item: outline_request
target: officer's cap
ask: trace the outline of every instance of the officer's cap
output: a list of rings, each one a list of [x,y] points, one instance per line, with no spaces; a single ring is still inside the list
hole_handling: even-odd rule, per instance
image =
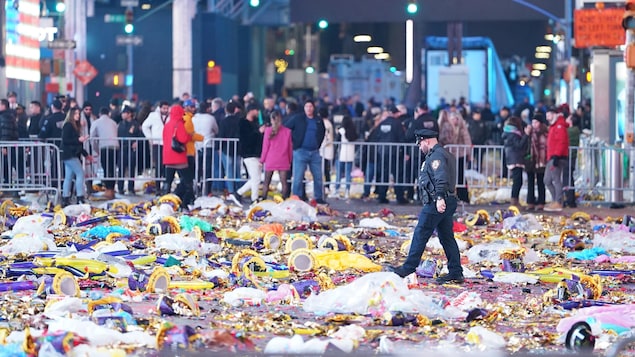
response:
[[[417,142],[422,139],[437,138],[438,136],[438,132],[433,130],[427,129],[423,128],[425,129],[420,129],[415,131],[415,135],[417,140]]]

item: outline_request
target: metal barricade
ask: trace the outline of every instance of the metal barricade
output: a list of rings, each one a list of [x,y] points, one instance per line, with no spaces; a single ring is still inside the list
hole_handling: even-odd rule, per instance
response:
[[[45,195],[53,194],[54,198],[53,202],[57,202],[61,188],[61,182],[58,178],[61,171],[60,164],[60,152],[57,146],[51,143],[32,141],[18,141],[14,142],[0,142],[0,166],[1,170],[0,191],[4,193],[11,192],[18,194],[21,192],[38,192]]]
[[[504,179],[507,168],[503,166],[503,159],[504,147],[499,145],[446,145],[445,148],[455,156],[457,171],[457,175],[456,188],[464,188],[486,190],[496,190],[511,184]]]
[[[602,202],[616,204],[627,202],[633,202],[635,198],[635,188],[630,185],[632,172],[628,169],[635,154],[635,148],[624,148],[608,146],[605,143],[588,138],[581,140],[581,147],[570,147],[568,165],[569,171],[573,178],[572,182],[566,183],[565,189],[574,189],[580,202]]]
[[[86,180],[93,183],[115,182],[115,186],[120,194],[129,193],[150,192],[148,184],[154,182],[155,190],[159,190],[161,183],[165,181],[165,171],[163,167],[162,149],[160,145],[152,145],[152,139],[140,137],[132,138],[90,138],[92,162],[85,161]]]
[[[200,191],[204,196],[213,191],[222,191],[226,190],[231,193],[236,191],[243,180],[242,173],[242,158],[240,157],[238,147],[239,139],[233,138],[214,138],[205,140],[200,150],[197,150],[195,181],[200,187]]]

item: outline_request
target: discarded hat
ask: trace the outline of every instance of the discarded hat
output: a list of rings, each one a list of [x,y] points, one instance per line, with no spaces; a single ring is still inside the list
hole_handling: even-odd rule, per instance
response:
[[[417,140],[424,139],[433,138],[437,138],[438,136],[438,132],[433,130],[427,129],[423,128],[425,129],[420,129],[415,131],[415,135],[417,139]]]

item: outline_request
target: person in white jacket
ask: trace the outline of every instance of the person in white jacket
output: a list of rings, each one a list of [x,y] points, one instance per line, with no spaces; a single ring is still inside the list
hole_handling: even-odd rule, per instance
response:
[[[204,181],[207,179],[217,178],[221,175],[213,172],[214,161],[220,160],[219,156],[214,153],[214,139],[218,133],[219,129],[215,118],[211,113],[211,105],[206,102],[200,102],[197,113],[192,117],[192,122],[194,126],[194,131],[204,136],[203,141],[194,142],[197,150],[199,174],[204,174],[201,181],[205,186],[204,194],[209,194],[212,190],[212,181]]]
[[[161,155],[162,155],[163,145],[163,129],[165,124],[169,118],[169,103],[166,101],[162,101],[156,109],[156,110],[150,113],[142,125],[142,131],[145,137],[151,140],[152,147],[151,158],[155,171],[155,178],[165,177],[165,169]],[[158,194],[160,185],[157,181],[156,185]]]
[[[342,177],[342,172],[345,172],[345,178],[346,188],[344,198],[348,200],[349,196],[351,183],[351,173],[355,158],[355,146],[353,142],[357,140],[358,136],[355,125],[352,119],[349,115],[345,115],[342,120],[341,126],[338,130],[341,144],[339,150],[337,172],[335,190],[331,193],[331,197],[339,197],[340,182]]]

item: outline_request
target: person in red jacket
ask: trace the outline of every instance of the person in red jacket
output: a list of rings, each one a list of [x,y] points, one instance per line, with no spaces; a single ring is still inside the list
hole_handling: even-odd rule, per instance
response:
[[[166,145],[163,145],[163,163],[167,168],[171,168],[176,170],[180,178],[187,177],[188,160],[185,148],[185,144],[191,140],[191,135],[186,131],[183,117],[185,113],[183,107],[179,104],[175,104],[170,110],[170,115],[168,120],[163,129],[163,141]],[[175,192],[183,202],[189,202],[194,195],[193,185],[193,181],[186,180],[183,184],[183,189]],[[171,145],[173,137],[179,142],[183,144],[184,151],[180,152],[175,151]]]
[[[569,142],[567,130],[564,114],[558,113],[556,109],[552,107],[546,112],[546,118],[550,126],[548,131],[547,148],[547,164],[544,177],[544,182],[546,187],[549,191],[553,200],[550,204],[546,205],[544,211],[562,211],[563,185],[562,178],[563,170],[567,165],[568,160]]]

